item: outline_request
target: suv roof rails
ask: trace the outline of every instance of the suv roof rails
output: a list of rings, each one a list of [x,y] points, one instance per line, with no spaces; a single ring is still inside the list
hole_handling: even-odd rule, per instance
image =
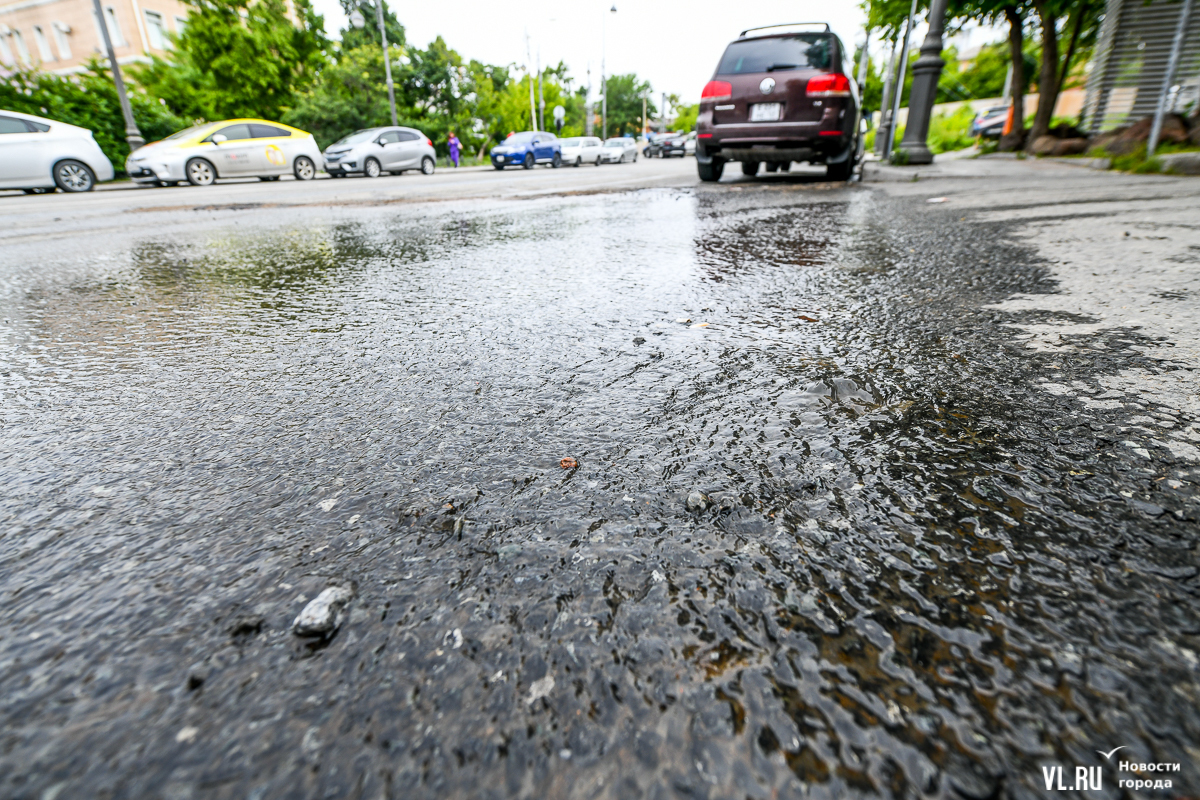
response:
[[[829,23],[801,22],[766,26],[751,28],[744,30],[739,34],[739,38],[745,38],[747,34],[753,31],[760,31],[771,30],[779,28],[787,28],[811,26],[820,26],[824,32],[832,32]]]

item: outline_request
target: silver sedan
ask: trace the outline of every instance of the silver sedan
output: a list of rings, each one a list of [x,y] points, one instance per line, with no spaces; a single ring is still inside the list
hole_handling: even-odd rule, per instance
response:
[[[602,150],[604,163],[616,163],[637,162],[638,153],[636,141],[632,138],[626,137],[606,139]]]
[[[407,170],[418,169],[426,175],[433,174],[436,162],[436,154],[431,140],[418,130],[400,127],[381,127],[356,131],[326,148],[323,155],[325,171],[336,178],[355,173],[374,178],[385,172],[397,175]]]

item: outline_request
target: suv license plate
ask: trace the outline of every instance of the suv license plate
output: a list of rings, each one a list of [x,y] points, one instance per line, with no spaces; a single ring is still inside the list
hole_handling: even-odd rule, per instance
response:
[[[750,122],[771,121],[778,121],[781,117],[782,103],[761,103],[750,106]]]

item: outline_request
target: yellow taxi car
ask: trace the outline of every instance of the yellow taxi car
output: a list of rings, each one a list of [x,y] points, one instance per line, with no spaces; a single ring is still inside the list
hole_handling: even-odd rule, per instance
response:
[[[216,179],[256,177],[262,180],[278,180],[282,175],[291,174],[298,180],[310,180],[315,177],[321,159],[319,148],[312,134],[278,123],[255,119],[232,119],[199,125],[179,131],[163,140],[145,145],[132,152],[126,161],[126,171],[135,182],[158,185],[174,185],[185,180],[196,186],[211,185]]]

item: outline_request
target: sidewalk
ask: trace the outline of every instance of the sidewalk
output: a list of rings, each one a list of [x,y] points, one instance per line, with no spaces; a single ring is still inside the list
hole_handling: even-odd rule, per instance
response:
[[[933,164],[908,166],[891,165],[881,161],[865,161],[863,165],[863,182],[908,182],[941,177],[991,177],[1002,174],[1011,174],[1013,168],[1019,165],[1034,171],[1049,167],[1063,167],[1077,169],[1108,170],[1109,159],[1091,158],[1042,157],[1018,158],[1016,153],[994,153],[979,155],[975,148],[936,155]]]

